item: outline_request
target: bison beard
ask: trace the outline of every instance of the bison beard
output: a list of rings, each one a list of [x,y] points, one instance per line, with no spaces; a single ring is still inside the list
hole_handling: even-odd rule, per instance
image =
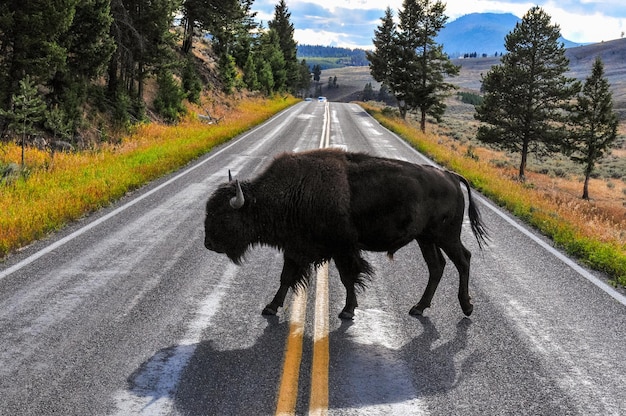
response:
[[[289,289],[306,286],[313,267],[333,258],[346,291],[346,303],[339,317],[352,320],[357,303],[355,288],[364,284],[364,279],[372,275],[372,268],[361,256],[362,250],[392,253],[414,240],[418,243],[429,270],[428,284],[419,302],[410,309],[410,315],[421,315],[430,304],[445,267],[444,251],[456,267],[460,277],[458,297],[463,311],[468,317],[474,309],[468,292],[470,253],[463,245],[460,238],[465,206],[460,181],[468,190],[470,225],[481,249],[486,240],[487,234],[467,181],[455,173],[427,166],[333,149],[323,149],[299,153],[288,153],[278,156],[262,174],[250,181],[230,181],[220,186],[207,201],[205,223],[205,247],[226,255],[238,265],[249,248],[257,244],[272,246],[283,251],[284,261],[279,288],[273,299],[263,310],[263,314],[274,315],[282,305]]]

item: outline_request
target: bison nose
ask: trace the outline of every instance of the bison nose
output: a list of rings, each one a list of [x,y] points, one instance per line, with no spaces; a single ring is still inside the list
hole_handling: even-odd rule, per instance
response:
[[[205,238],[204,243],[205,247],[209,250],[213,251],[217,253],[223,253],[224,251],[219,246],[219,244],[216,244],[208,238]]]

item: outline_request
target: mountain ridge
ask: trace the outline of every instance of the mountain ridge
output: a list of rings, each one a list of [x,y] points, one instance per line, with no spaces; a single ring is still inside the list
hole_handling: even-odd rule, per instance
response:
[[[510,13],[470,13],[447,23],[436,38],[437,43],[442,44],[445,53],[452,58],[457,58],[472,54],[476,56],[494,56],[506,53],[504,42],[506,35],[512,31],[517,23],[522,22],[520,18]],[[579,46],[579,44],[560,37],[560,41],[568,48]]]

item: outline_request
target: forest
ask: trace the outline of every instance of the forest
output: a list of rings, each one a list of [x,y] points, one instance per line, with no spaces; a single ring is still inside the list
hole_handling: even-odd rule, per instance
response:
[[[314,45],[297,45],[297,54],[298,58],[310,59],[311,58],[333,58],[339,61],[342,66],[366,66],[370,63],[367,59],[365,50],[356,48],[354,49],[330,46]]]
[[[277,3],[274,18],[263,27],[255,21],[255,13],[251,11],[253,0],[55,0],[34,0],[27,2],[8,1],[0,3],[0,136],[3,141],[20,141],[24,146],[42,142],[89,148],[98,142],[110,140],[111,133],[151,118],[174,124],[185,111],[184,100],[199,103],[202,92],[229,94],[242,89],[268,95],[280,92],[296,93],[308,87],[311,72],[305,62],[298,62],[290,15],[284,0]]]

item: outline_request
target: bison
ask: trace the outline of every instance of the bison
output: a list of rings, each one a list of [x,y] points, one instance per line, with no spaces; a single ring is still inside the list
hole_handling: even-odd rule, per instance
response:
[[[363,287],[374,271],[362,255],[362,251],[387,252],[391,259],[396,251],[414,240],[418,243],[429,270],[428,284],[419,302],[410,309],[410,315],[421,315],[430,304],[443,273],[445,262],[442,250],[455,265],[460,275],[458,296],[463,313],[469,317],[473,310],[468,288],[471,253],[463,246],[460,237],[466,203],[459,182],[465,185],[468,193],[470,226],[481,249],[486,241],[487,233],[471,194],[467,180],[456,173],[429,166],[335,149],[321,149],[304,152],[280,154],[256,179],[248,181],[231,180],[219,186],[207,201],[205,223],[205,248],[225,254],[236,264],[240,264],[249,248],[257,244],[275,247],[283,252],[284,259],[279,288],[273,299],[261,312],[265,315],[275,315],[283,303],[288,290],[306,286],[313,268],[333,258],[346,292],[346,303],[339,317],[352,320],[357,303],[355,287]]]

